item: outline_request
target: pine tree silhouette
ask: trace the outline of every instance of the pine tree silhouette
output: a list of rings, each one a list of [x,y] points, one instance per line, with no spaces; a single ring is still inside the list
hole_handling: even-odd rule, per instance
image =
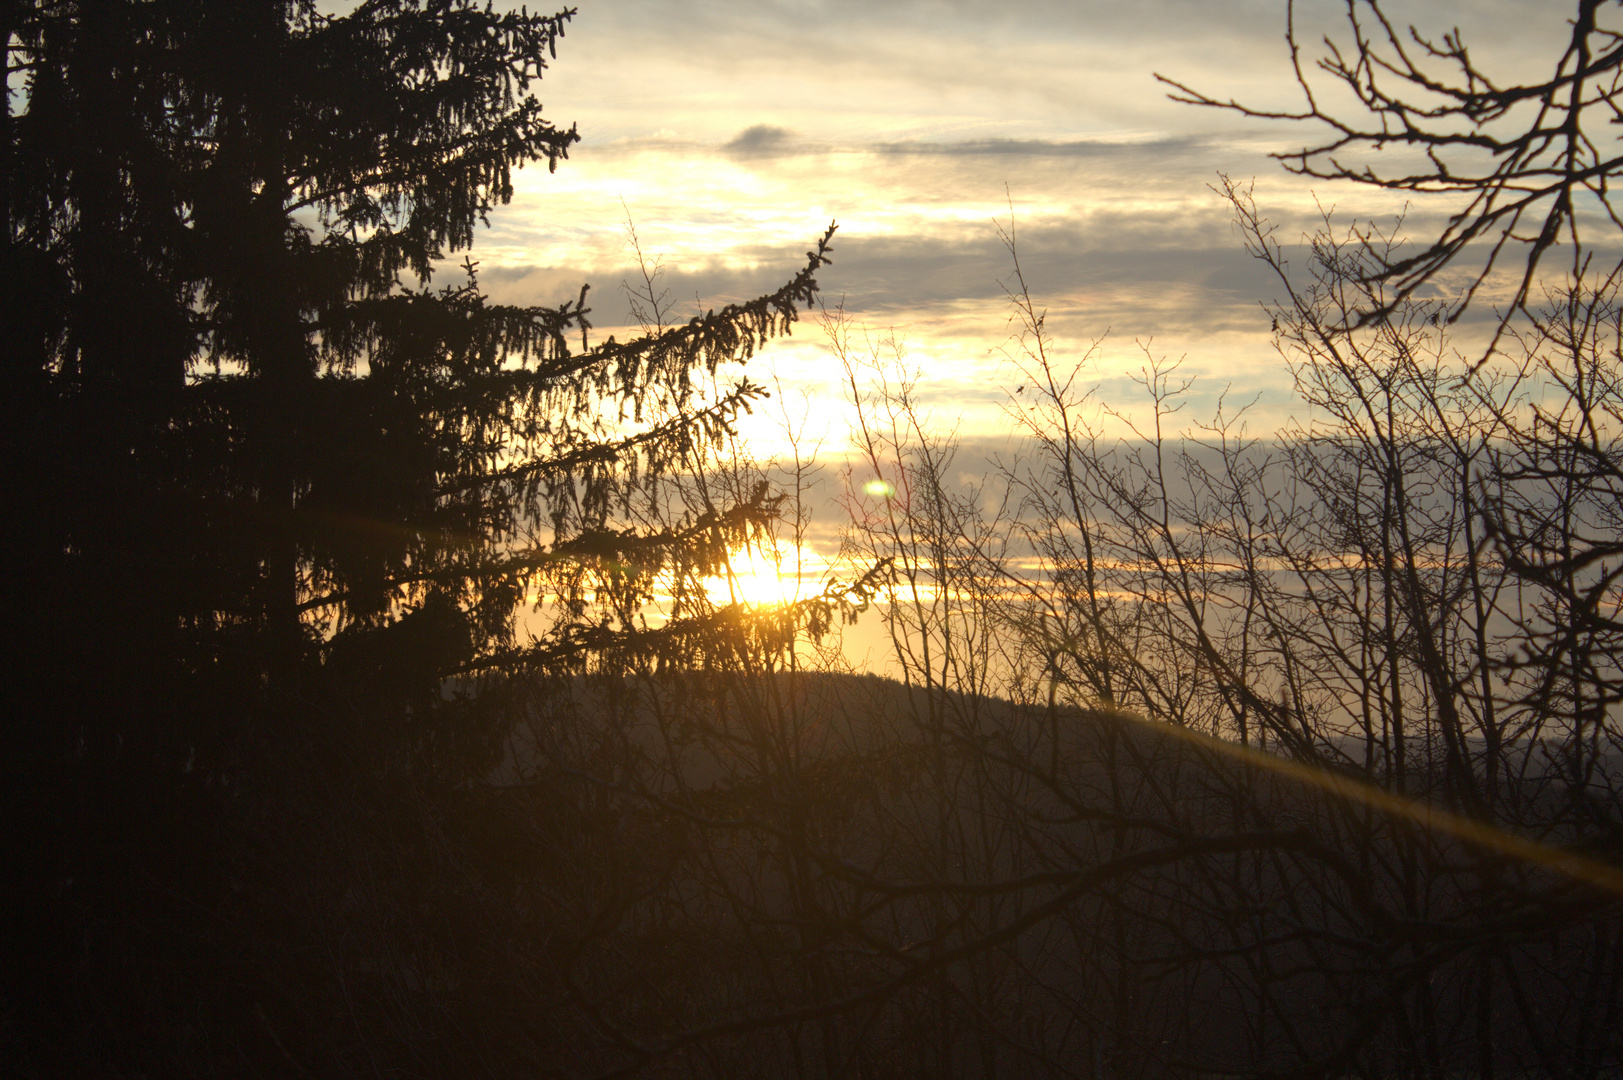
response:
[[[15,869],[5,1010],[17,1010],[34,1062],[177,1072],[180,1018],[223,981],[231,947],[215,926],[245,887],[271,896],[265,865],[297,854],[276,810],[393,775],[453,784],[491,766],[499,693],[448,693],[451,679],[577,669],[630,630],[585,601],[620,586],[625,614],[662,562],[735,541],[774,511],[765,492],[682,528],[639,533],[617,514],[686,447],[719,433],[760,389],[746,381],[702,401],[692,372],[750,356],[813,297],[832,227],[782,290],[634,341],[590,343],[586,290],[554,307],[504,307],[485,298],[472,260],[446,286],[434,274],[513,193],[513,169],[563,161],[579,136],[545,118],[534,91],[573,13],[500,12],[463,0],[378,0],[336,17],[298,0],[206,5],[179,1],[7,5],[12,86],[5,123],[5,485],[11,520],[4,563],[12,700],[6,735],[7,864]],[[238,993],[227,1006],[267,1055],[284,1046],[261,995]],[[520,641],[513,616],[539,590],[566,616],[539,639]],[[635,557],[643,575],[595,574]]]

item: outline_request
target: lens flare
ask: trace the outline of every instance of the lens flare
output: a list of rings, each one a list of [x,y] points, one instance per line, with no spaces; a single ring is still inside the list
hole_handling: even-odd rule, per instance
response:
[[[893,485],[882,479],[876,479],[866,482],[863,486],[863,490],[867,495],[877,498],[888,499],[894,495],[895,490]]]

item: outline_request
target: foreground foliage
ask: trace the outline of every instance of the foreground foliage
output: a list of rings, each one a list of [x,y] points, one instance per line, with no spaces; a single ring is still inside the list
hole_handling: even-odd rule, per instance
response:
[[[534,91],[573,13],[500,12],[463,1],[379,0],[333,16],[302,0],[234,4],[41,2],[5,7],[11,86],[5,125],[5,468],[8,710],[4,771],[7,938],[3,1028],[26,1069],[162,1075],[281,1067],[309,1032],[307,1011],[356,974],[329,952],[358,931],[350,917],[370,869],[431,909],[469,899],[442,895],[443,832],[501,757],[506,681],[517,673],[585,671],[622,643],[675,656],[690,630],[679,609],[657,643],[636,634],[646,602],[708,572],[773,517],[776,501],[763,489],[672,504],[658,485],[699,463],[760,388],[744,380],[705,396],[718,365],[747,359],[813,297],[832,228],[780,291],[627,341],[591,342],[586,290],[550,308],[489,303],[470,260],[445,286],[432,283],[492,209],[511,198],[513,169],[563,161],[578,135],[546,120]]]

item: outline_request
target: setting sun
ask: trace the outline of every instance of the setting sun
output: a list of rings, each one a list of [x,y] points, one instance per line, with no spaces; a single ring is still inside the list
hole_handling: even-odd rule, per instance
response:
[[[829,567],[829,562],[807,547],[789,544],[764,551],[752,548],[732,552],[728,572],[707,577],[705,582],[708,599],[717,604],[743,603],[753,606],[768,606],[793,603],[819,592],[822,579]]]

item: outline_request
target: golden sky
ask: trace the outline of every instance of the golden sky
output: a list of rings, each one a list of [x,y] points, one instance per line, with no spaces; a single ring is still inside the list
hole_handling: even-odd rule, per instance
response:
[[[1209,188],[1220,172],[1256,183],[1257,202],[1292,237],[1313,226],[1321,203],[1345,217],[1393,213],[1401,204],[1376,192],[1315,186],[1286,174],[1266,155],[1315,137],[1311,130],[1172,103],[1153,76],[1161,72],[1212,93],[1274,108],[1299,106],[1284,39],[1284,0],[1078,0],[1074,2],[931,0],[583,0],[539,91],[550,117],[578,125],[584,139],[554,175],[534,167],[517,174],[517,195],[475,242],[483,280],[497,300],[555,304],[591,282],[595,322],[603,333],[630,322],[619,283],[629,275],[628,213],[647,253],[660,257],[676,316],[772,290],[803,262],[803,253],[831,219],[839,222],[834,265],[822,274],[824,293],[877,335],[893,330],[922,374],[918,391],[937,419],[970,441],[1002,432],[1010,373],[997,351],[1007,341],[1009,260],[993,224],[1014,212],[1026,277],[1063,349],[1080,356],[1089,341],[1108,334],[1096,364],[1100,398],[1122,409],[1136,400],[1129,376],[1143,361],[1137,342],[1178,358],[1195,381],[1189,417],[1205,419],[1219,394],[1256,402],[1254,423],[1269,428],[1290,409],[1289,370],[1272,348],[1260,305],[1279,288],[1243,250],[1224,201]],[[1478,59],[1512,71],[1549,58],[1568,8],[1519,0],[1387,4],[1388,11],[1433,33],[1460,26]],[[791,408],[834,455],[845,449],[841,387],[815,327],[808,324],[751,364],[751,378],[785,383]],[[1295,6],[1300,37],[1343,31],[1340,2],[1303,0]],[[749,431],[766,448],[771,424],[757,416]],[[1409,212],[1419,227],[1444,208],[1422,205]]]
[[[1103,334],[1092,376],[1102,401],[1131,413],[1139,400],[1129,376],[1144,361],[1138,342],[1183,361],[1182,374],[1195,377],[1186,419],[1207,420],[1219,396],[1255,402],[1252,431],[1267,432],[1292,410],[1289,369],[1273,349],[1260,307],[1279,287],[1243,250],[1225,202],[1209,188],[1221,172],[1255,184],[1257,203],[1291,238],[1314,226],[1322,205],[1340,216],[1393,214],[1402,203],[1369,190],[1315,186],[1286,174],[1266,155],[1314,140],[1318,132],[1169,102],[1154,73],[1267,108],[1299,108],[1285,43],[1285,0],[916,0],[583,0],[539,93],[556,123],[577,123],[584,139],[554,174],[532,167],[516,177],[518,193],[476,243],[483,283],[499,301],[556,304],[589,282],[600,333],[630,322],[619,284],[631,274],[626,219],[634,220],[645,252],[661,259],[677,317],[772,290],[803,264],[805,251],[832,219],[841,225],[822,288],[876,338],[892,331],[920,375],[918,394],[936,425],[957,431],[968,472],[1004,437],[1012,372],[999,354],[1011,331],[1002,283],[1012,269],[993,222],[1008,223],[1012,201],[1025,275],[1063,351],[1078,357]],[[764,454],[782,451],[779,422],[785,411],[834,468],[849,451],[849,406],[822,336],[811,321],[751,363],[748,374],[783,391],[745,430]],[[1535,74],[1559,46],[1570,5],[1518,0],[1390,3],[1388,12],[1433,34],[1459,26],[1477,59],[1515,75]],[[1344,29],[1340,0],[1299,0],[1297,30],[1307,42]],[[1422,204],[1408,218],[1420,230],[1447,208]]]

